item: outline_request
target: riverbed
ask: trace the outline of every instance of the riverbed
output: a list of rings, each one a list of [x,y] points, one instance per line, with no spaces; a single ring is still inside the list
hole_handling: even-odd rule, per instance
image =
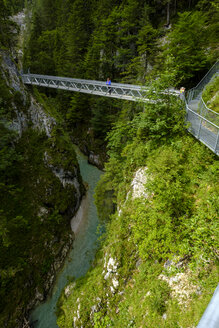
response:
[[[66,285],[68,281],[68,278],[78,278],[86,274],[94,258],[97,247],[97,242],[98,236],[97,229],[99,224],[96,207],[95,208],[93,196],[95,187],[101,175],[101,171],[87,162],[87,157],[85,156],[76,148],[77,155],[81,173],[84,182],[88,183],[88,191],[82,202],[78,212],[71,222],[71,227],[75,234],[75,239],[73,243],[73,247],[65,261],[64,267],[57,276],[56,281],[51,294],[48,298],[45,303],[40,304],[32,313],[30,318],[32,322],[36,322],[33,328],[57,328],[55,310],[56,312],[56,305],[63,289]]]

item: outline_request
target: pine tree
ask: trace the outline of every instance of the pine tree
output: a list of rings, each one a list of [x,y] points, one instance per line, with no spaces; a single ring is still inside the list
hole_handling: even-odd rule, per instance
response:
[[[9,9],[8,8],[5,4],[4,0],[0,0],[0,9],[1,7],[0,14],[0,45],[7,46],[9,43],[9,24],[8,17],[10,13]]]
[[[170,33],[169,38],[170,43],[167,45],[167,49],[166,54],[170,54],[172,57],[172,63],[173,67],[176,71],[177,76],[176,77],[179,84],[182,82],[187,84],[194,75],[199,79],[197,72],[203,71],[206,65],[207,60],[206,49],[205,50],[206,44],[207,32],[204,28],[206,21],[206,16],[202,12],[196,11],[194,12],[186,12],[182,14],[179,14],[179,20],[175,25],[173,31]]]

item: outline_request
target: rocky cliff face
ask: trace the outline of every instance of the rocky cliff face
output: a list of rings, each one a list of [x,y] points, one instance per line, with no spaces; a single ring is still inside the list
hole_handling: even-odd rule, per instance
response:
[[[28,249],[23,256],[18,240],[17,245],[12,245],[0,251],[10,253],[10,248],[18,247],[20,257],[24,256],[23,262],[25,262],[22,279],[18,273],[9,279],[8,284],[14,286],[7,293],[10,299],[14,299],[14,304],[9,308],[8,304],[9,300],[5,299],[2,314],[0,321],[5,327],[22,327],[29,312],[37,302],[43,301],[48,293],[54,281],[56,272],[62,265],[74,238],[70,228],[70,220],[79,207],[81,199],[84,193],[84,189],[75,154],[71,142],[62,130],[59,123],[52,116],[47,113],[27,90],[22,83],[16,66],[6,52],[0,51],[0,73],[4,81],[4,87],[7,92],[7,100],[4,105],[5,115],[1,116],[1,123],[15,135],[12,146],[16,149],[22,159],[21,174],[14,183],[23,190],[20,209],[16,209],[16,216],[27,216],[26,220],[28,228],[29,241],[27,245]],[[20,229],[17,233],[21,235],[17,239],[27,238]],[[17,299],[16,295],[18,284],[22,291]],[[29,201],[30,209],[23,211],[23,209]],[[3,264],[3,269],[7,271],[7,263]],[[12,219],[8,216],[8,222]],[[4,103],[4,94],[2,98]]]
[[[18,132],[19,137],[27,128],[29,124],[32,124],[33,128],[45,132],[48,138],[51,137],[51,133],[52,129],[56,124],[55,119],[44,112],[43,108],[38,104],[31,94],[28,93],[25,88],[21,81],[20,75],[15,64],[8,53],[2,51],[0,52],[1,58],[1,68],[2,75],[6,82],[11,94],[16,93],[20,96],[20,106],[13,101],[12,103],[14,114],[14,116],[10,125],[10,128]]]

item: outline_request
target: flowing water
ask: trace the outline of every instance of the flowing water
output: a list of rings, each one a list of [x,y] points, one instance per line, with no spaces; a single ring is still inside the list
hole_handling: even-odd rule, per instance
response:
[[[31,322],[36,322],[33,328],[54,328],[58,327],[56,323],[56,317],[55,312],[58,299],[63,289],[68,281],[68,277],[73,277],[78,278],[82,276],[87,272],[94,257],[97,246],[96,242],[98,237],[97,228],[99,223],[98,220],[96,208],[94,204],[93,197],[94,189],[101,175],[101,171],[87,162],[87,157],[82,154],[78,149],[76,149],[78,160],[83,181],[87,182],[89,186],[86,198],[83,200],[82,205],[79,211],[83,213],[83,219],[72,224],[73,230],[77,230],[75,234],[75,239],[73,243],[73,249],[71,250],[69,255],[66,259],[65,264],[62,270],[58,275],[51,296],[47,299],[45,303],[40,304],[31,314]]]

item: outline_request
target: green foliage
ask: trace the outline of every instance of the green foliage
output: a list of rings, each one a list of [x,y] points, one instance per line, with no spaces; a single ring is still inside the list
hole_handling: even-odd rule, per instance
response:
[[[213,110],[218,113],[219,113],[219,77],[217,76],[207,85],[202,95],[203,99],[209,108]]]
[[[18,12],[23,10],[25,2],[24,0],[4,0],[3,2],[5,3],[8,8],[10,8],[11,13],[14,14],[18,13]],[[3,7],[1,6],[0,6],[1,8]]]
[[[158,278],[163,268],[163,262],[176,256],[180,259],[187,258],[189,262],[181,269],[177,266],[165,274],[169,275],[183,272],[189,276],[195,284],[201,285],[204,294],[210,299],[207,284],[211,285],[213,291],[217,284],[215,264],[217,256],[218,240],[218,176],[218,164],[213,154],[191,137],[186,135],[182,127],[184,115],[179,103],[164,95],[158,95],[155,103],[147,105],[143,113],[136,114],[130,122],[117,122],[107,138],[110,158],[105,167],[105,173],[101,178],[96,190],[96,202],[101,218],[108,220],[107,233],[101,252],[116,257],[120,264],[119,276],[130,283],[122,285],[124,295],[121,299],[117,293],[113,296],[107,295],[107,308],[101,302],[101,312],[96,315],[101,325],[101,317],[109,315],[112,326],[121,327],[159,327],[163,321],[162,314],[167,313],[169,326],[186,327],[192,322],[197,324],[207,304],[205,297],[192,294],[188,300],[191,311],[184,316],[183,309],[189,304],[179,305],[177,297],[170,296],[171,290],[167,283]],[[140,166],[147,167],[146,173],[147,179],[145,190],[147,197],[134,200],[130,197],[130,183],[136,170]],[[97,271],[101,269],[101,264],[96,263],[90,274],[89,284],[96,283],[102,280],[104,273],[99,277]],[[152,97],[155,86],[162,91],[164,85],[168,86],[166,74],[152,86]],[[139,272],[134,269],[136,258],[140,257],[146,268]],[[210,280],[202,285],[202,279],[198,276],[200,272]],[[88,281],[86,277],[80,287],[85,291]],[[109,216],[116,208],[120,208],[119,213]],[[193,272],[186,272],[188,265]],[[68,306],[68,300],[64,304],[66,310]],[[95,299],[97,294],[93,291],[92,295]],[[163,102],[159,103],[158,98],[162,98]],[[206,264],[209,270],[206,274]],[[96,302],[92,301],[90,307]],[[85,319],[81,319],[83,325]],[[111,195],[107,194],[110,190]]]
[[[172,65],[176,71],[176,76],[178,84],[183,83],[188,84],[189,81],[195,74],[197,78],[197,72],[204,69],[207,61],[207,57],[205,49],[207,36],[207,30],[202,28],[206,23],[206,16],[201,12],[196,11],[194,12],[186,12],[179,15],[179,21],[175,24],[174,29],[169,36],[169,40],[167,52],[172,56]]]
[[[116,157],[121,158],[121,154],[123,149],[128,142],[131,141],[135,134],[135,127],[133,123],[131,122],[122,123],[124,122],[118,122],[113,126],[112,130],[108,133],[107,137],[108,145],[109,150],[108,153],[111,157],[112,158]]]
[[[97,186],[96,188],[95,195],[95,200],[97,207],[98,211],[98,215],[100,219],[106,221],[109,217],[115,210],[115,204],[116,198],[115,191],[117,190],[119,182],[123,181],[122,180],[122,175],[119,169],[120,165],[119,161],[113,158],[105,165],[110,169],[108,169],[106,174],[102,175],[100,181]]]
[[[61,135],[59,144],[55,151],[53,139],[53,150],[47,143],[47,138],[37,132],[29,130],[22,137],[19,141],[11,143],[12,137],[11,131],[1,139],[2,144],[1,153],[1,176],[0,193],[1,197],[0,218],[1,231],[0,242],[1,272],[6,273],[1,276],[1,287],[0,291],[1,299],[1,316],[0,321],[3,326],[3,321],[9,318],[9,328],[14,326],[14,321],[15,308],[18,303],[21,308],[26,305],[29,300],[33,295],[35,288],[28,287],[29,292],[18,292],[20,285],[29,280],[30,275],[33,286],[41,286],[50,267],[54,260],[54,256],[60,247],[58,242],[55,246],[52,240],[56,237],[61,242],[68,238],[68,218],[76,201],[73,196],[75,192],[74,187],[63,188],[58,179],[54,176],[49,168],[45,165],[43,160],[45,151],[49,152],[50,159],[55,158],[54,164],[60,163],[66,169],[71,169],[75,162],[74,156],[70,156],[67,162],[68,151],[64,148]],[[52,245],[53,250],[51,253],[51,246],[41,248],[46,243]],[[11,298],[15,299],[12,307],[11,303]],[[3,134],[8,130],[1,129]]]
[[[109,326],[111,323],[111,321],[109,317],[107,316],[102,316],[104,315],[100,312],[96,312],[98,313],[94,313],[94,328],[105,328],[109,327]]]
[[[80,0],[76,0],[72,4],[69,17],[66,28],[68,32],[67,33],[66,44],[68,61],[67,65],[68,73],[72,76],[81,78],[83,72],[82,68],[83,68],[82,62],[84,58],[86,52],[89,39],[91,26],[90,20],[91,20],[90,12],[91,10],[91,5],[89,1],[84,6],[84,1]],[[74,65],[71,64],[74,63]]]
[[[218,182],[218,164],[213,154],[191,137],[185,134],[180,136],[171,137],[171,142],[166,142],[144,153],[143,149],[147,146],[130,139],[120,155],[120,148],[114,147],[111,157],[105,168],[105,173],[102,177],[96,192],[96,201],[102,216],[107,219],[110,212],[105,202],[110,201],[115,201],[120,210],[110,217],[107,226],[107,231],[100,250],[97,255],[95,262],[87,275],[76,282],[76,286],[68,298],[62,298],[61,306],[65,314],[57,320],[61,327],[71,327],[72,323],[80,301],[80,318],[79,323],[88,327],[104,327],[108,325],[114,327],[159,327],[167,323],[167,327],[187,327],[192,323],[196,325],[208,303],[217,284],[217,274],[216,264],[218,241]],[[141,166],[147,165],[145,191],[148,197],[134,200],[127,193],[130,189],[130,181],[136,168],[137,158],[131,155],[136,152],[142,154]],[[113,284],[111,278],[104,279],[106,264],[109,257],[115,258],[119,264],[116,276],[119,281],[119,289],[113,295],[109,290],[109,286]],[[181,304],[179,294],[172,294],[172,289],[167,282],[161,279],[161,274],[165,275],[168,279],[176,275],[176,279],[181,275],[187,277],[182,286],[177,289],[187,290],[189,295]],[[164,268],[165,260],[176,259],[169,269]],[[107,198],[106,193],[108,187],[114,190],[113,197]],[[192,292],[192,286],[199,286],[201,293]],[[175,265],[180,259],[184,265],[180,266]],[[110,139],[114,144],[113,131]],[[95,310],[92,318],[92,309],[95,304]],[[163,317],[164,313],[167,318],[166,322]],[[117,136],[119,130],[114,130]]]
[[[10,12],[8,6],[7,7],[4,0],[0,0],[0,9],[1,7],[0,16],[0,46],[7,47],[9,46],[10,42],[10,35],[11,33],[9,31],[10,25],[9,18]]]
[[[217,36],[219,32],[219,8],[218,3],[214,2],[216,1],[210,1],[202,0],[198,2],[197,7],[200,10],[205,13],[207,20],[206,29],[207,27],[207,43],[206,47],[208,56],[211,61],[212,65],[218,58],[219,52],[218,53],[217,40]]]
[[[116,120],[118,116],[118,112],[119,110],[112,100],[102,97],[100,97],[91,103],[92,109],[92,116],[90,122],[92,130],[93,129],[95,137],[100,139],[105,138],[108,131],[110,130],[111,126]]]
[[[84,120],[85,122],[85,119],[87,111],[86,109],[87,105],[87,97],[78,93],[74,93],[71,99],[70,106],[66,115],[66,118],[69,126],[75,126],[79,123],[83,123]]]
[[[163,315],[165,312],[167,308],[167,304],[169,297],[169,289],[168,284],[160,280],[156,280],[151,290],[152,297],[151,295],[149,298],[149,306],[151,310],[151,312],[155,312],[156,311],[159,315]]]
[[[217,184],[218,166],[214,160],[214,156],[201,145],[194,142],[191,137],[185,136],[182,138],[175,138],[172,142],[172,146],[167,144],[159,147],[145,157],[145,163],[148,167],[146,189],[147,199],[131,200],[126,191],[119,200],[118,192],[125,187],[123,178],[117,181],[116,173],[124,176],[130,174],[127,169],[132,158],[128,157],[120,162],[113,157],[105,168],[106,172],[102,177],[102,184],[98,186],[98,201],[101,206],[101,186],[103,192],[107,185],[115,183],[117,199],[121,212],[113,215],[107,225],[107,232],[95,262],[86,276],[77,281],[72,293],[67,298],[62,297],[61,306],[64,314],[57,320],[60,327],[71,327],[80,302],[80,318],[77,322],[88,327],[105,327],[105,320],[110,327],[159,327],[168,322],[169,327],[174,326],[188,327],[191,323],[197,324],[212,295],[217,283],[218,274],[214,263],[217,253],[217,225],[218,207],[217,200],[218,188]],[[171,295],[171,289],[165,281],[161,280],[160,273],[170,277],[177,273],[187,275],[194,285],[201,289],[201,294],[190,292],[190,285],[182,287],[191,295],[180,305],[178,295]],[[109,257],[114,257],[119,264],[116,276],[119,281],[119,289],[113,295],[109,290],[109,286],[113,284],[111,278],[104,279],[106,264]],[[183,267],[171,266],[171,270],[165,270],[163,265],[167,258],[172,259],[176,254],[178,259],[188,258],[193,271],[187,271],[187,262]],[[193,218],[198,213],[199,217],[193,225]],[[168,317],[166,322],[163,318],[164,313]],[[141,264],[137,265],[139,258]],[[92,317],[92,309],[95,309]],[[202,211],[203,217],[199,215]]]
[[[154,28],[153,28],[152,24],[149,19],[149,13],[151,12],[151,8],[147,5],[145,5],[144,10],[144,14],[141,19],[140,24],[141,28],[139,29],[136,42],[137,50],[135,57],[131,59],[131,63],[127,63],[126,70],[123,75],[127,75],[126,80],[128,79],[131,82],[136,80],[136,76],[144,83],[146,79],[148,72],[148,68],[149,64],[153,61],[152,57],[154,57],[158,49],[157,42],[158,35],[158,31]]]

